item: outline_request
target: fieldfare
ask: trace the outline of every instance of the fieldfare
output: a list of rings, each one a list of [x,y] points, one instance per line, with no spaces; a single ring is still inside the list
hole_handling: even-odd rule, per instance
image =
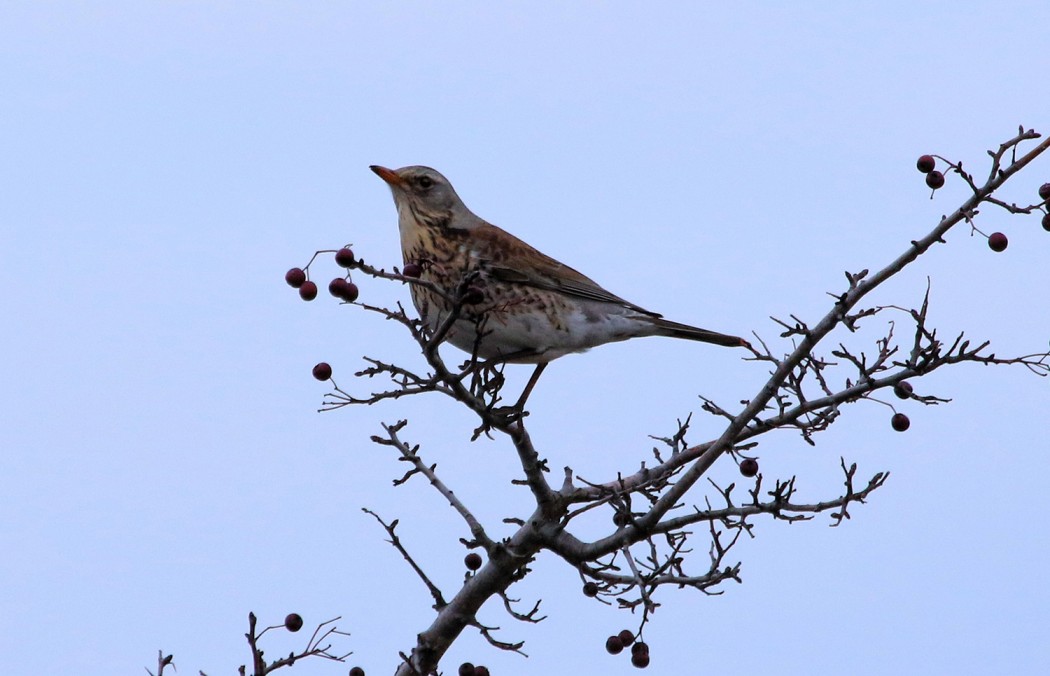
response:
[[[425,324],[433,331],[453,312],[459,313],[444,339],[474,356],[497,363],[524,363],[538,365],[517,406],[521,407],[546,364],[559,357],[607,343],[645,336],[668,336],[733,347],[750,345],[744,339],[672,321],[614,295],[578,271],[546,255],[470,211],[444,176],[430,167],[410,166],[395,170],[373,165],[371,169],[390,186],[398,213],[403,263],[418,265],[422,278],[445,292],[440,294],[421,285],[411,285],[411,297]]]

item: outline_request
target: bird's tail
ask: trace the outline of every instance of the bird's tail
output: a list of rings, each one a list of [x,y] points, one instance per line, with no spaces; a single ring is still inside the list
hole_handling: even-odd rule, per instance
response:
[[[652,323],[658,328],[658,335],[692,340],[730,347],[750,347],[750,343],[742,338],[687,325],[660,318],[653,318]]]

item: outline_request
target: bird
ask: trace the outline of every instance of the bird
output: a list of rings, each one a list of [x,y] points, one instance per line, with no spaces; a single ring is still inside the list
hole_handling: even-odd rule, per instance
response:
[[[393,169],[371,164],[370,169],[389,185],[396,206],[404,270],[415,264],[421,278],[443,292],[439,293],[422,284],[411,284],[411,297],[423,323],[433,332],[454,312],[458,312],[443,339],[463,351],[493,363],[536,364],[535,370],[516,406],[521,408],[548,362],[568,354],[582,352],[600,345],[644,336],[666,336],[730,347],[751,347],[743,338],[672,321],[609,292],[587,276],[532,247],[515,236],[475,215],[458,195],[449,180],[433,168],[419,165]]]

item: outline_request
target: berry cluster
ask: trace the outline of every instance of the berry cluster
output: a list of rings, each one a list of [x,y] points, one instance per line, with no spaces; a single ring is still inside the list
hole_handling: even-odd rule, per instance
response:
[[[311,301],[316,298],[318,291],[317,284],[308,279],[307,272],[309,268],[309,263],[305,269],[296,267],[289,270],[285,276],[285,281],[289,286],[298,289],[300,297],[306,301]],[[331,295],[346,302],[355,302],[359,295],[359,289],[350,279],[348,271],[346,276],[335,278],[330,282],[328,288]],[[355,265],[355,258],[351,248],[344,247],[335,252],[335,260],[338,265],[349,270]]]
[[[904,400],[912,398],[914,390],[913,386],[907,381],[901,381],[894,385],[893,392],[897,398]],[[903,413],[895,412],[891,419],[891,427],[896,431],[903,432],[910,428],[910,419]]]
[[[328,287],[330,294],[337,299],[350,303],[356,301],[359,295],[359,289],[350,279],[349,270],[357,264],[353,251],[348,247],[343,247],[334,252],[335,263],[348,270],[345,276],[332,279]],[[317,297],[318,288],[315,282],[308,280],[308,271],[316,255],[304,268],[295,267],[288,270],[285,276],[286,283],[293,288],[297,289],[301,298],[306,301],[312,301]],[[313,367],[312,374],[314,378],[320,381],[326,381],[332,378],[332,368],[327,362],[320,362]]]
[[[1038,190],[1038,195],[1044,202],[1043,206],[1046,211],[1043,216],[1041,222],[1043,229],[1050,232],[1050,207],[1047,203],[1050,199],[1050,183],[1043,183]]]
[[[917,161],[917,169],[922,173],[926,175],[926,183],[932,190],[936,190],[942,187],[945,183],[945,178],[942,172],[935,169],[936,165],[936,161],[934,157],[930,155],[922,155]]]
[[[931,155],[923,155],[918,158],[916,165],[918,170],[926,176],[926,183],[933,191],[941,188],[945,183],[944,174],[936,169],[936,158]],[[1042,227],[1050,233],[1050,206],[1046,206],[1050,198],[1050,183],[1043,183],[1038,190],[1039,197],[1044,202],[1043,206],[1045,211],[1041,221]],[[1001,232],[994,232],[986,238],[990,249],[996,252],[1002,252],[1008,247],[1009,241],[1006,235]],[[962,169],[956,168],[957,172]]]
[[[641,641],[635,641],[635,636],[629,629],[625,629],[616,634],[608,637],[605,645],[607,652],[613,655],[619,654],[627,647],[631,647],[631,661],[632,665],[638,668],[645,668],[650,664],[649,645]]]
[[[458,676],[490,676],[490,672],[488,668],[482,665],[478,665],[476,666],[468,662],[464,662],[459,667],[458,672]]]

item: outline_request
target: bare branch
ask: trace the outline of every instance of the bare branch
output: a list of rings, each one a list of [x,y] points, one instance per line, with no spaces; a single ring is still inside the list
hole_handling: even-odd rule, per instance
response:
[[[330,653],[331,643],[323,643],[334,636],[349,636],[350,634],[337,629],[334,624],[340,617],[320,623],[314,631],[303,650],[298,653],[293,652],[268,664],[264,657],[264,652],[259,646],[259,641],[266,632],[272,629],[283,628],[285,625],[274,625],[266,627],[263,631],[257,632],[257,619],[254,613],[249,613],[249,630],[245,635],[252,653],[253,676],[263,676],[285,666],[292,666],[299,660],[310,657],[317,657],[342,663],[352,652],[339,655]],[[240,666],[240,673],[245,673],[245,666]]]
[[[537,505],[531,515],[507,515],[503,522],[517,527],[510,539],[490,540],[483,526],[419,456],[419,448],[402,441],[398,434],[406,422],[383,426],[387,436],[372,438],[378,444],[394,447],[410,468],[394,485],[424,475],[466,522],[474,538],[464,544],[486,548],[488,560],[447,603],[394,536],[396,521],[389,525],[368,510],[387,530],[393,544],[431,590],[438,613],[398,670],[399,675],[434,673],[443,654],[466,626],[475,626],[492,645],[519,653],[522,644],[496,640],[476,615],[486,600],[499,595],[507,612],[520,621],[537,622],[538,603],[526,614],[514,611],[506,589],[529,573],[528,564],[545,548],[575,567],[591,585],[586,594],[629,610],[640,609],[642,627],[659,605],[653,595],[662,584],[693,588],[707,594],[718,594],[723,581],[740,581],[741,564],[726,559],[744,534],[755,537],[752,522],[758,515],[793,524],[829,512],[833,528],[850,519],[850,508],[883,486],[890,474],[878,471],[862,487],[855,486],[857,466],[840,457],[844,490],[834,499],[813,501],[799,499],[796,477],[769,482],[758,474],[753,451],[767,433],[780,429],[794,430],[809,444],[839,419],[847,404],[868,400],[891,406],[874,395],[889,387],[906,405],[945,403],[947,398],[915,391],[911,383],[943,367],[968,362],[986,365],[1021,365],[1040,376],[1050,375],[1050,351],[1005,358],[990,352],[988,341],[970,341],[961,332],[953,341],[943,341],[929,319],[930,282],[918,308],[866,304],[869,295],[936,245],[947,243],[946,234],[960,224],[974,231],[985,203],[1015,215],[1046,209],[1045,202],[1026,206],[1008,202],[994,195],[1004,183],[1050,147],[1048,138],[1018,157],[1018,147],[1040,138],[1034,131],[1023,129],[992,152],[988,179],[981,185],[961,164],[940,158],[970,189],[969,197],[883,267],[845,273],[845,287],[831,294],[830,308],[816,321],[772,318],[787,346],[782,350],[758,336],[748,360],[769,366],[768,379],[750,399],[731,405],[703,395],[699,406],[723,428],[720,434],[698,445],[685,441],[691,418],[687,416],[668,437],[651,437],[664,445],[651,449],[654,460],[605,481],[587,481],[566,468],[560,488],[552,489],[546,476],[548,468],[526,429],[524,405],[502,406],[503,364],[479,362],[477,351],[458,370],[447,367],[438,350],[451,331],[465,326],[485,336],[489,313],[463,305],[479,271],[469,270],[450,289],[359,263],[357,269],[374,277],[420,286],[446,301],[447,313],[424,324],[399,306],[394,310],[352,303],[404,326],[418,345],[427,366],[415,370],[374,357],[354,376],[387,381],[387,388],[358,397],[336,388],[323,405],[329,410],[351,404],[371,404],[435,391],[471,409],[480,421],[472,436],[503,434],[513,443],[523,476],[514,483],[528,486]],[[741,471],[751,478],[743,498],[735,494],[736,484],[720,487],[708,478],[705,497],[689,510],[686,498],[724,453],[739,463],[746,452]],[[579,516],[609,506],[615,530],[588,543],[569,530]],[[709,553],[700,570],[693,569],[696,551]],[[871,343],[858,347],[855,341],[875,330]],[[824,355],[817,347],[832,340]],[[696,533],[689,529],[697,524],[707,524]],[[841,327],[837,340],[828,336]]]
[[[362,511],[372,516],[378,521],[387,532],[390,537],[389,543],[396,548],[426,586],[434,600],[433,608],[439,611],[448,605],[439,589],[430,579],[402,545],[395,531],[399,521],[395,520],[388,524],[374,512],[366,508],[362,508]]]
[[[503,601],[506,612],[512,616],[516,620],[528,623],[539,623],[546,619],[547,616],[536,617],[540,607],[541,601],[537,601],[531,609],[525,613],[516,612],[513,608],[513,604],[521,601],[518,599],[511,599],[504,591],[500,591],[499,595]]]
[[[426,465],[418,454],[419,446],[410,446],[399,438],[398,432],[407,425],[407,420],[402,420],[393,425],[382,424],[388,436],[387,440],[377,436],[371,438],[375,443],[396,448],[400,454],[400,460],[410,463],[413,468],[400,479],[393,482],[395,486],[405,483],[415,473],[425,476],[430,483],[449,503],[464,520],[470,529],[473,539],[489,550],[495,544],[487,535],[483,526],[457,496],[436,474],[435,467]]]

